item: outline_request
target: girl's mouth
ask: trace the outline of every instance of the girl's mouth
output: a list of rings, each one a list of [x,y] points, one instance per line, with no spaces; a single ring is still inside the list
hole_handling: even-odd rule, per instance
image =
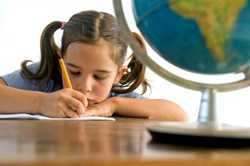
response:
[[[97,104],[97,102],[93,100],[89,99],[88,100],[88,106],[92,106],[91,105]]]

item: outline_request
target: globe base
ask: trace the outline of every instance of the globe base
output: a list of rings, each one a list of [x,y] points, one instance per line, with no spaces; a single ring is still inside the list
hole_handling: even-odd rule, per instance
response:
[[[160,122],[152,126],[148,127],[149,132],[151,133],[152,139],[152,143],[165,143],[178,145],[206,147],[219,147],[227,148],[250,147],[250,128],[232,126],[227,124],[207,123],[194,122],[192,123],[170,122]]]

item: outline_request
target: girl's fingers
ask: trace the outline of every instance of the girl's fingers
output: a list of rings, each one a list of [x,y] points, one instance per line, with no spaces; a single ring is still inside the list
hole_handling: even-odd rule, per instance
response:
[[[67,117],[72,118],[76,118],[80,116],[77,114],[77,113],[73,111],[69,108],[65,110],[64,113]]]
[[[70,109],[75,112],[79,115],[83,114],[85,112],[85,108],[81,102],[73,98],[71,98],[69,97],[67,101],[67,104]]]
[[[58,114],[57,115],[58,118],[63,118],[67,117],[64,112],[63,110],[59,110]]]
[[[86,96],[82,93],[77,91],[73,91],[72,96],[73,97],[82,102],[85,107],[89,106],[88,105],[88,101]]]

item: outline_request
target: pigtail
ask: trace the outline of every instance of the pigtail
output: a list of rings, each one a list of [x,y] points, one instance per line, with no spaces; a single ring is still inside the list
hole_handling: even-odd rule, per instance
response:
[[[62,23],[58,21],[55,21],[46,26],[42,33],[40,40],[41,59],[39,68],[34,72],[29,69],[27,65],[28,62],[31,62],[27,60],[23,62],[21,66],[22,68],[22,74],[27,78],[31,80],[38,80],[41,84],[45,82],[47,83],[50,79],[51,79],[57,82],[61,80],[58,79],[58,74],[59,70],[57,57],[58,57],[59,49],[56,45],[54,39],[54,35],[55,31],[59,29],[61,27]]]
[[[143,64],[135,57],[134,52],[131,56],[131,58],[129,64],[127,65],[128,69],[126,73],[124,73],[124,74],[120,81],[119,85],[113,87],[112,91],[116,93],[128,93],[133,91],[141,85],[142,85],[142,94],[144,94],[149,86],[149,85],[145,78],[145,72],[146,68],[144,64]],[[138,34],[133,32],[132,34],[134,38],[138,41],[141,46],[142,50],[146,52],[146,48],[144,43],[142,39]]]

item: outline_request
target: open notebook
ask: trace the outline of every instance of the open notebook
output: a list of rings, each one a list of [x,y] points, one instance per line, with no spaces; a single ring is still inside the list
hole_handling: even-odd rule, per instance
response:
[[[32,120],[82,120],[89,121],[93,120],[96,121],[115,121],[115,118],[111,117],[94,116],[82,116],[78,118],[53,118],[41,115],[36,115],[24,113],[19,113],[15,114],[0,114],[0,120]]]

